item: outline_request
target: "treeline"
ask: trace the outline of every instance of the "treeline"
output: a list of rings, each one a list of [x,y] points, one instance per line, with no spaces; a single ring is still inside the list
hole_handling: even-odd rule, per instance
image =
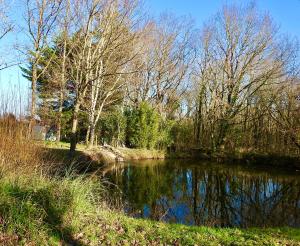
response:
[[[57,134],[57,140],[71,140],[71,151],[75,150],[77,141],[83,141],[90,147],[94,146],[97,138],[98,143],[106,143],[141,148],[165,148],[171,144],[169,140],[169,132],[162,134],[169,120],[174,118],[174,113],[179,107],[180,95],[184,93],[184,88],[183,84],[188,78],[189,67],[195,54],[191,41],[192,27],[189,20],[184,18],[178,19],[169,15],[164,15],[158,20],[146,20],[141,13],[140,5],[135,1],[64,1],[43,1],[41,5],[37,5],[38,1],[28,1],[28,23],[33,49],[29,51],[29,65],[22,68],[24,76],[30,80],[32,85],[31,125],[34,124],[36,113],[46,125],[54,127]]]
[[[22,66],[23,75],[31,81],[30,127],[34,126],[37,116],[46,124],[54,129],[57,141],[64,140],[71,141],[71,152],[76,149],[77,142],[84,142],[90,147],[106,143],[118,146],[123,145],[136,148],[153,148],[183,150],[190,148],[199,148],[214,151],[258,151],[291,154],[300,153],[300,87],[298,47],[297,41],[282,35],[270,17],[259,12],[253,4],[242,6],[225,6],[198,30],[189,18],[165,14],[158,18],[149,18],[138,1],[130,0],[27,0],[26,10],[27,34],[30,38],[31,44],[28,50],[28,66]]]

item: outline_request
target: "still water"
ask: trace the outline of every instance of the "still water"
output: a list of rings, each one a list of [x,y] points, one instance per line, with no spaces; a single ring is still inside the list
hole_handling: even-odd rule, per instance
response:
[[[116,165],[105,170],[105,176],[109,183],[109,191],[114,201],[119,201],[128,215],[173,223],[181,223],[191,225],[205,225],[219,227],[274,227],[285,226],[300,227],[300,172],[294,171],[285,171],[271,167],[267,168],[256,168],[248,166],[224,165],[209,162],[189,161],[140,161],[136,162]]]

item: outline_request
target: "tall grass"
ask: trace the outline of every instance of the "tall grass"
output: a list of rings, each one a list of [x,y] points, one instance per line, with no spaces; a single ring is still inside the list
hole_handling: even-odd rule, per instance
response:
[[[79,231],[86,214],[94,214],[101,204],[102,190],[99,180],[85,175],[76,175],[69,169],[64,171],[65,175],[60,171],[58,176],[51,169],[59,166],[47,151],[39,144],[32,140],[28,136],[28,123],[24,117],[16,116],[8,112],[3,111],[0,115],[0,245],[30,244],[35,245],[56,245],[66,242],[72,242],[76,241],[75,232]]]
[[[25,244],[33,242],[39,242],[39,245],[53,245],[63,242],[73,242],[75,232],[78,231],[85,214],[90,214],[95,213],[101,203],[101,197],[102,189],[100,183],[96,178],[88,177],[84,175],[77,176],[70,170],[65,170],[65,176],[52,174],[51,169],[53,161],[42,157],[46,154],[45,150],[33,141],[27,138],[27,124],[9,115],[1,116],[0,123],[0,169],[1,173],[0,182],[0,244]],[[1,241],[4,237],[5,241]]]
[[[28,131],[26,122],[23,122],[17,119],[11,114],[7,114],[1,116],[0,123],[0,170],[2,175],[15,174],[13,173],[23,174],[27,173],[31,174],[41,170],[43,163],[42,158],[43,154],[43,150],[33,142],[28,139],[27,136]]]

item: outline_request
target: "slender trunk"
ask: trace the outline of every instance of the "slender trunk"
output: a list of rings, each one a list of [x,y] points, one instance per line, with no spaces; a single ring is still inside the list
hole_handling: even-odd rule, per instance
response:
[[[88,147],[89,148],[93,147],[94,140],[94,136],[95,122],[94,124],[95,108],[93,107],[92,106],[91,111],[89,115],[89,124],[86,137],[86,144]]]
[[[204,87],[202,87],[200,92],[198,106],[196,115],[195,138],[195,142],[198,147],[204,147],[202,146],[201,145],[201,137],[202,123],[202,111],[203,103]]]
[[[90,130],[90,138],[88,146],[88,148],[92,148],[94,146],[95,136],[95,126],[96,125],[92,124]]]
[[[64,97],[62,89],[61,89],[60,93],[59,104],[58,118],[57,125],[57,133],[56,140],[58,143],[61,139],[61,120],[62,116],[63,106]]]
[[[73,113],[72,126],[70,141],[70,153],[73,154],[75,152],[77,143],[77,131],[78,119],[78,115],[80,107],[80,103],[77,101],[75,105]]]
[[[31,108],[29,128],[29,136],[31,136],[33,127],[34,127],[35,122],[36,106],[36,93],[37,75],[37,68],[35,64],[33,64],[32,71],[31,89]]]
[[[226,119],[222,119],[220,125],[219,133],[216,145],[217,150],[221,150],[220,149],[225,142],[225,137],[226,137],[229,125],[227,120]]]
[[[89,147],[89,148],[93,147],[95,138],[95,129],[100,117],[100,115],[101,115],[104,104],[105,101],[103,101],[98,110],[97,113],[96,118],[94,114],[93,116],[93,120],[91,125],[90,134]]]
[[[62,69],[61,73],[60,90],[59,107],[58,119],[57,126],[57,137],[56,141],[59,142],[61,139],[61,121],[63,108],[64,96],[65,78],[65,74],[66,52],[66,36],[64,39],[63,57],[62,64],[61,70]]]
[[[200,138],[201,138],[202,121],[202,113],[201,111],[202,107],[201,103],[199,103],[198,108],[196,115],[195,130],[195,141],[198,147],[202,147],[201,144]]]
[[[86,146],[90,145],[89,144],[90,132],[91,128],[90,125],[89,125],[87,130],[85,144],[86,142]]]

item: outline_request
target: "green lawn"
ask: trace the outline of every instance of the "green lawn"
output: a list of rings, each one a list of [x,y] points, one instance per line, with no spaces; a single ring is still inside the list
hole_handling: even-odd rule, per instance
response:
[[[94,220],[90,220],[84,230],[84,234],[92,241],[94,240],[95,245],[106,244],[110,243],[113,245],[233,245],[300,245],[300,230],[288,228],[268,229],[250,229],[246,230],[234,229],[220,229],[205,227],[191,227],[182,225],[161,223],[147,220],[130,218],[119,213],[102,210]]]

